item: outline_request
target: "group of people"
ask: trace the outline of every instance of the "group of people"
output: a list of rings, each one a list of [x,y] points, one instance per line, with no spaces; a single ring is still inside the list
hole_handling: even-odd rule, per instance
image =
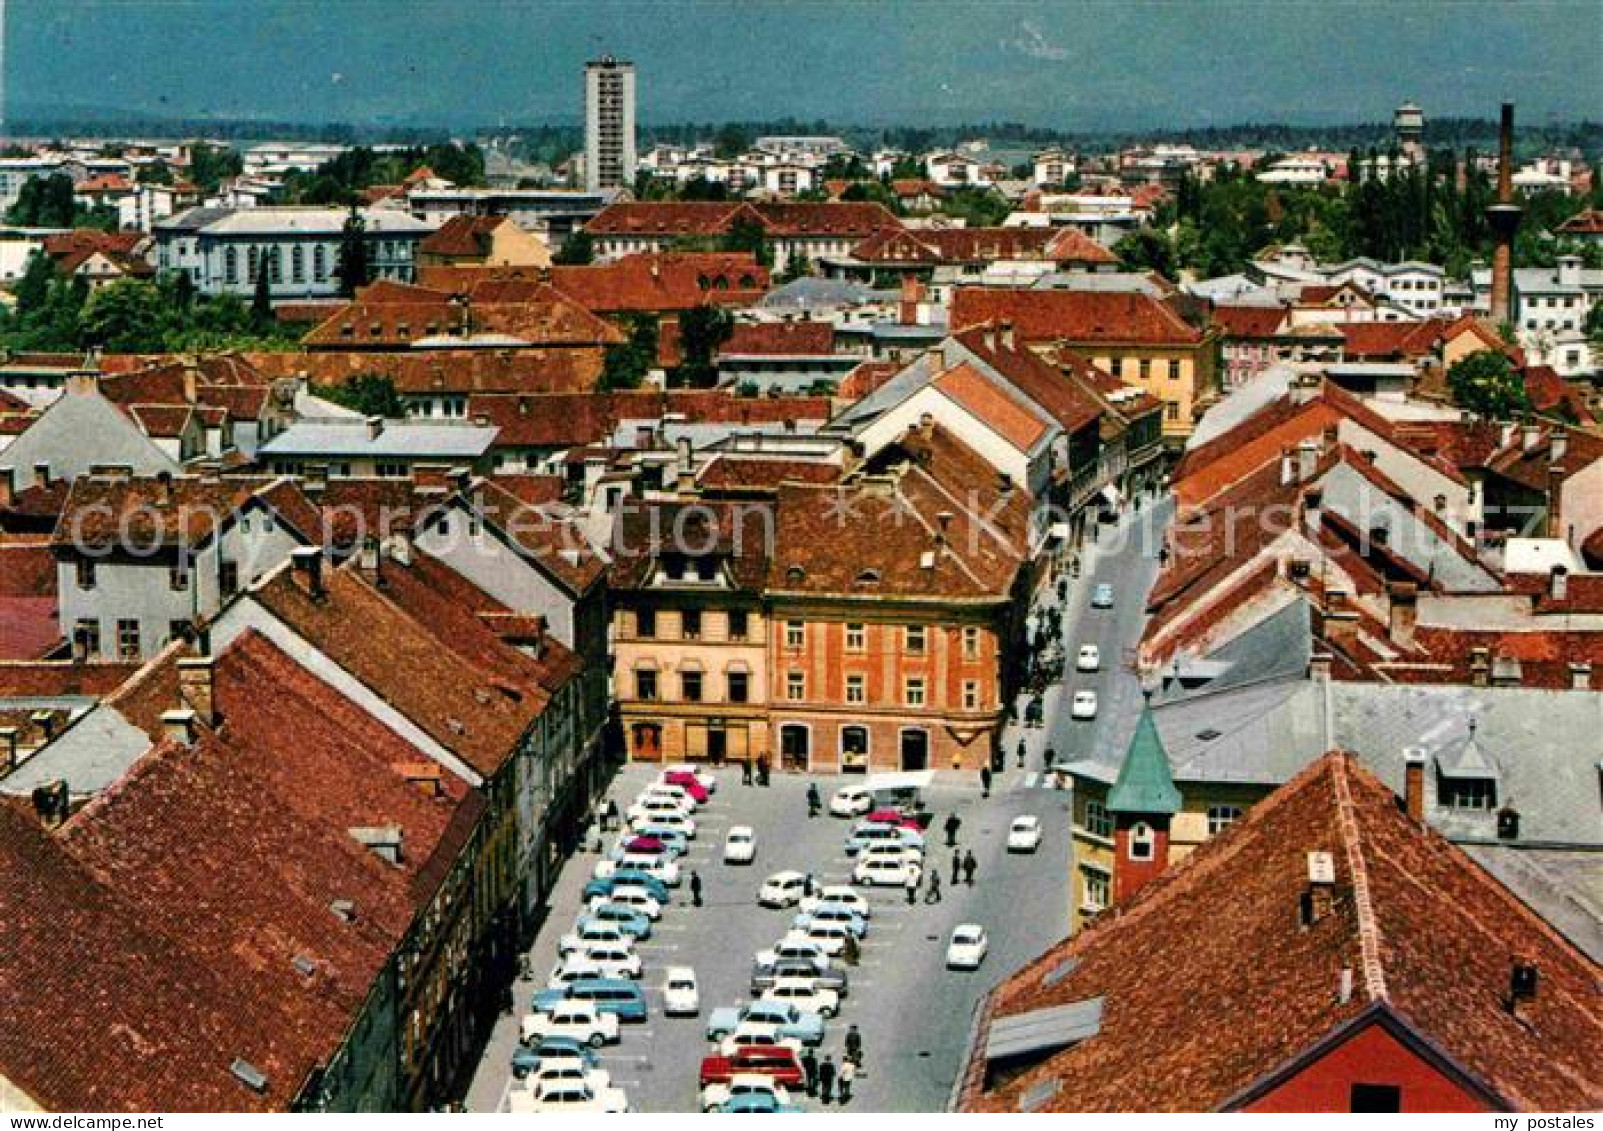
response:
[[[770,764],[767,757],[763,756],[754,761],[750,758],[741,760],[741,780],[743,785],[750,786],[754,784],[761,787],[769,787],[771,778],[770,773]]]
[[[857,1026],[853,1023],[846,1033],[844,1051],[839,1065],[827,1054],[820,1060],[812,1048],[807,1048],[800,1057],[807,1096],[819,1098],[822,1104],[827,1105],[837,1100],[842,1106],[850,1102],[855,1081],[861,1069],[863,1057],[862,1038]]]

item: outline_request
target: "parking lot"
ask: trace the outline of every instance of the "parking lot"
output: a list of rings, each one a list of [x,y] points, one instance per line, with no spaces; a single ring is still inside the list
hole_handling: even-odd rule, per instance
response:
[[[1064,794],[1025,785],[1038,777],[1011,772],[997,778],[990,800],[982,799],[977,777],[941,774],[924,798],[934,813],[925,865],[941,870],[942,902],[908,907],[902,891],[863,889],[874,911],[840,1016],[830,1022],[819,1054],[840,1062],[847,1025],[859,1025],[866,1055],[850,1107],[870,1111],[942,1111],[963,1053],[975,1003],[995,981],[1063,936],[1067,922],[1068,817]],[[819,883],[850,883],[851,862],[842,845],[852,822],[826,815],[808,819],[805,787],[815,779],[826,801],[843,779],[776,775],[768,788],[741,785],[738,769],[719,774],[719,791],[696,815],[697,835],[682,863],[686,877],[648,939],[638,944],[651,1017],[643,1024],[624,1025],[622,1041],[604,1051],[604,1065],[638,1111],[696,1111],[699,1062],[714,1049],[705,1039],[706,1018],[715,1007],[746,1003],[754,954],[783,936],[795,912],[761,909],[754,898],[765,876],[787,868],[813,873]],[[557,962],[557,938],[571,927],[580,909],[582,889],[598,857],[587,851],[569,863],[554,894],[552,915],[530,951],[530,980],[518,986],[516,1015],[500,1020],[467,1099],[470,1111],[504,1110],[518,1023]],[[990,933],[990,954],[978,972],[948,972],[943,961],[951,929],[961,922],[980,922]],[[700,980],[701,1012],[696,1018],[667,1018],[661,1013],[663,972],[670,965],[691,965]],[[943,821],[954,810],[962,820],[959,842],[978,862],[974,886],[951,885],[951,851],[944,847]],[[1008,823],[1022,812],[1040,816],[1045,836],[1035,855],[1010,855],[1004,850]],[[755,864],[735,867],[721,862],[724,837],[736,823],[756,827],[758,844]],[[621,811],[656,774],[655,766],[626,766],[610,790]],[[688,877],[693,870],[702,878],[704,907],[691,907]]]

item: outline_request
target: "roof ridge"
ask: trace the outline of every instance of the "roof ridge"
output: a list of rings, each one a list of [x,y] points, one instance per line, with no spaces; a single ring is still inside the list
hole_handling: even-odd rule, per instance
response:
[[[1347,780],[1349,755],[1344,752],[1334,758],[1331,773],[1337,804],[1337,823],[1352,879],[1353,900],[1360,951],[1360,964],[1366,990],[1373,1000],[1389,1000],[1384,967],[1380,954],[1380,933],[1370,896],[1367,866],[1364,859],[1354,802]]]

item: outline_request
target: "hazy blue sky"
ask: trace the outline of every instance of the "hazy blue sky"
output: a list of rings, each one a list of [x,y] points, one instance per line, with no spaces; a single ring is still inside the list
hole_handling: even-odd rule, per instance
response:
[[[1065,128],[1225,124],[1250,119],[1313,123],[1379,119],[1407,96],[1436,116],[1491,116],[1505,96],[1520,102],[1523,120],[1603,115],[1603,1],[1485,2],[1478,0],[1259,0],[965,3],[918,0],[848,3],[831,0],[521,0],[10,0],[6,13],[5,96],[18,112],[29,107],[110,106],[151,113],[377,122],[489,123],[577,117],[582,61],[606,50],[639,64],[641,117],[645,122],[791,116],[851,122],[951,122],[1006,118]]]

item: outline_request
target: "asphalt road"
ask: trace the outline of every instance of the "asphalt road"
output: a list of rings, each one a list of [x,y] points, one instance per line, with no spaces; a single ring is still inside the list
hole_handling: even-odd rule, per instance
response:
[[[976,776],[941,772],[925,799],[935,813],[930,844],[943,842],[940,825],[953,810],[961,817],[960,845],[976,853],[976,885],[950,885],[950,850],[934,846],[927,860],[942,870],[942,903],[907,907],[902,891],[866,889],[875,911],[841,1016],[830,1022],[823,1050],[839,1062],[846,1027],[855,1022],[864,1036],[865,1059],[850,1109],[860,1111],[943,1111],[979,999],[995,982],[1060,940],[1066,933],[1070,842],[1067,794],[1047,788],[1039,769],[1048,743],[1061,756],[1127,741],[1139,713],[1142,693],[1131,667],[1167,507],[1151,506],[1104,528],[1082,551],[1082,577],[1072,581],[1066,601],[1042,604],[1037,615],[1062,617],[1070,659],[1063,684],[1048,691],[1044,728],[1009,732],[1007,767],[984,800]],[[649,941],[639,945],[651,1015],[645,1024],[624,1026],[623,1040],[606,1050],[603,1062],[639,1112],[698,1111],[697,1070],[710,1048],[703,1031],[712,1008],[746,1002],[752,956],[784,935],[794,912],[760,909],[754,899],[765,875],[784,869],[812,871],[821,883],[849,882],[850,862],[841,848],[850,821],[806,817],[806,776],[776,775],[769,789],[742,786],[737,772],[725,771],[714,799],[697,814],[698,835],[683,866],[701,873],[705,906],[691,908],[687,886],[680,886]],[[556,962],[556,941],[578,915],[581,891],[597,858],[584,852],[567,865],[553,895],[552,916],[530,950],[531,981],[518,987],[516,1012],[498,1022],[468,1096],[469,1111],[503,1111],[518,1023]],[[670,965],[692,965],[700,980],[702,1011],[696,1018],[665,1018],[660,1011],[662,973]],[[962,922],[980,922],[990,934],[990,954],[979,972],[958,973],[943,969],[950,929]],[[1026,812],[1043,819],[1044,842],[1034,855],[1007,855],[1004,838],[1011,818]],[[722,839],[733,824],[753,825],[758,832],[758,860],[749,867],[721,863]],[[610,790],[622,810],[656,773],[654,766],[626,766]],[[1096,689],[1101,701],[1096,721],[1070,720],[1068,698],[1081,686]],[[1104,663],[1097,674],[1073,671],[1073,651],[1086,642],[1098,643]],[[1090,610],[1090,587],[1104,581],[1115,587],[1115,608]],[[842,781],[862,778],[816,778],[826,799]],[[1012,757],[1020,735],[1030,750],[1022,770]]]

